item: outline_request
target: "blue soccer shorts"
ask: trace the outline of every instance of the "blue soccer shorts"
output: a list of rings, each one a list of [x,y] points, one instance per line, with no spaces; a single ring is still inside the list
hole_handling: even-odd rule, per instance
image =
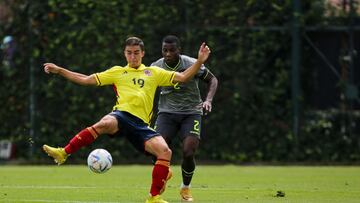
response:
[[[109,114],[109,115],[113,116],[117,119],[118,123],[119,131],[113,135],[110,136],[125,136],[136,149],[141,152],[146,154],[145,147],[145,142],[150,139],[156,136],[159,136],[159,133],[158,133],[147,124],[144,122],[139,118],[129,113],[124,111],[114,110],[114,111]]]

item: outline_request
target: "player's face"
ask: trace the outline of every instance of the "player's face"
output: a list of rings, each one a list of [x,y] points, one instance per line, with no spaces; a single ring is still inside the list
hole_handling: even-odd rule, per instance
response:
[[[176,43],[163,43],[162,46],[162,54],[166,63],[169,64],[173,64],[178,62],[180,53],[180,49],[178,48]]]
[[[142,58],[144,57],[144,51],[142,51],[139,45],[135,45],[133,46],[126,46],[125,49],[124,53],[127,61],[130,67],[135,68],[139,67],[140,66],[142,62]]]

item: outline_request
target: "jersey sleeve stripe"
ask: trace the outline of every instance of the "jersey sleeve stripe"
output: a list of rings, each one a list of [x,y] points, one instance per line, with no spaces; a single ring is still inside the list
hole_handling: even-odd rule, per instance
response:
[[[101,83],[101,82],[98,76],[98,74],[95,74],[95,77],[97,82],[100,87]]]
[[[201,78],[204,79],[208,76],[209,72],[206,68],[205,74],[206,75]]]
[[[170,81],[173,85],[174,84],[173,80],[174,80],[176,72],[173,72],[172,77],[171,75]]]

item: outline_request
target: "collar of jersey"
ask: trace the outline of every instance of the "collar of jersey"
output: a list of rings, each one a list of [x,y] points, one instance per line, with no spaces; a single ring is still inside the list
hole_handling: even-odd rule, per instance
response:
[[[171,67],[164,61],[166,67],[171,70],[174,71],[176,71],[179,67],[181,61],[179,56],[179,60],[177,64],[174,68]]]
[[[136,70],[143,70],[147,67],[143,64],[142,64],[136,69],[133,68],[129,66],[129,65],[128,63],[126,67],[125,65],[125,68]]]

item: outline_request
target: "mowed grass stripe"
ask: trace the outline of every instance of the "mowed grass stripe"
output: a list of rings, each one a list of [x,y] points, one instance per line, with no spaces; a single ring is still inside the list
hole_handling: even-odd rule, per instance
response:
[[[199,165],[196,170],[192,185],[192,191],[196,202],[303,202],[360,202],[360,167],[350,167],[328,166],[324,167],[290,166],[209,166]],[[96,202],[108,203],[113,202],[144,202],[148,195],[151,178],[152,166],[141,166],[137,165],[115,166],[104,174],[93,174],[85,165],[79,166],[63,165],[61,166],[0,166],[0,202],[77,202],[81,203]],[[181,181],[181,172],[179,166],[173,166],[174,176],[168,183],[168,187],[163,196],[168,202],[179,202],[179,188]],[[285,197],[276,196],[278,191],[285,192]]]

